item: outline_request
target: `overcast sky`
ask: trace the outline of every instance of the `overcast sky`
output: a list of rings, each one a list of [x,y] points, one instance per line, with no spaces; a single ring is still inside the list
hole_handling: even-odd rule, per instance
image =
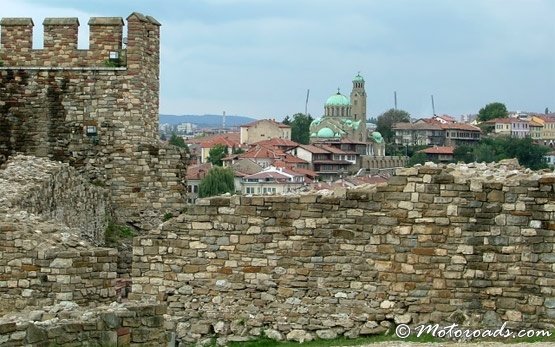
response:
[[[42,47],[42,22],[45,17],[80,17],[80,48],[88,48],[88,18],[92,16],[119,16],[125,18],[134,11],[153,16],[162,24],[161,90],[160,113],[168,114],[234,114],[281,119],[285,116],[304,111],[306,92],[310,88],[308,111],[314,116],[322,116],[324,101],[339,88],[344,95],[350,94],[353,78],[359,70],[366,80],[368,117],[376,116],[394,106],[393,93],[397,92],[398,106],[417,118],[432,115],[431,95],[434,95],[436,113],[454,115],[474,113],[489,102],[504,102],[510,110],[543,112],[546,106],[555,111],[555,0],[222,0],[103,0],[99,1],[37,0],[0,0],[0,17],[32,17],[35,24],[35,47]]]

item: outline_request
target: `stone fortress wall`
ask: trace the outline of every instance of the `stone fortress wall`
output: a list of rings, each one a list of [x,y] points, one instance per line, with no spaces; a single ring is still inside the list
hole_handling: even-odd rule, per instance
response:
[[[117,276],[118,256],[116,249],[98,247],[103,241],[108,217],[106,212],[109,201],[106,189],[93,185],[68,164],[30,156],[17,155],[10,158],[0,173],[0,346],[42,345],[91,345],[92,341],[106,346],[127,345],[164,345],[168,339],[164,325],[165,306],[137,303],[116,304],[124,295],[118,288]]]
[[[166,212],[177,214],[184,205],[183,200],[184,154],[174,147],[161,145],[158,138],[160,25],[154,18],[133,12],[127,19],[128,26],[126,44],[123,44],[123,19],[114,17],[98,17],[90,19],[90,46],[88,50],[77,49],[78,18],[45,18],[44,23],[44,49],[32,49],[32,35],[33,21],[29,18],[3,18],[0,22],[0,166],[11,155],[22,153],[69,163],[90,179],[109,188],[111,205],[118,223],[126,222],[144,229],[155,227]],[[112,51],[120,56],[115,67],[107,66]]]
[[[345,195],[315,195],[260,197],[240,196],[205,199],[150,234],[135,239],[131,299],[150,298],[166,305],[175,322],[179,338],[194,341],[216,333],[232,340],[262,333],[277,338],[297,339],[325,338],[383,332],[394,323],[455,322],[481,328],[489,326],[498,328],[504,320],[511,327],[555,328],[555,267],[554,244],[555,216],[554,175],[513,170],[510,163],[498,166],[479,164],[446,167],[428,166],[400,169],[388,184],[369,190],[347,190]]]

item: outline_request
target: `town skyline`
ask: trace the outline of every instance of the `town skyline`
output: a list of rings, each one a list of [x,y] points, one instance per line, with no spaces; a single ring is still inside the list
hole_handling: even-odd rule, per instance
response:
[[[555,3],[546,0],[524,1],[481,1],[453,2],[422,1],[417,4],[402,0],[390,2],[366,2],[346,1],[339,4],[329,1],[310,1],[290,2],[238,0],[167,1],[165,7],[154,1],[109,3],[105,1],[82,3],[59,0],[47,2],[28,0],[10,2],[3,10],[2,17],[32,17],[35,23],[34,48],[42,46],[42,20],[46,17],[78,17],[80,21],[79,48],[88,48],[88,18],[94,16],[126,16],[135,11],[151,15],[162,23],[160,114],[221,114],[280,119],[304,111],[307,89],[311,89],[307,112],[314,117],[322,116],[326,99],[340,88],[342,94],[349,95],[352,79],[359,71],[366,81],[368,97],[368,118],[375,117],[394,106],[394,91],[397,95],[398,108],[408,111],[415,119],[433,114],[430,95],[434,96],[436,114],[459,115],[477,113],[480,108],[491,102],[503,102],[510,111],[544,112],[545,108],[555,109],[555,60],[549,56],[555,45],[555,25],[548,17],[555,12]]]

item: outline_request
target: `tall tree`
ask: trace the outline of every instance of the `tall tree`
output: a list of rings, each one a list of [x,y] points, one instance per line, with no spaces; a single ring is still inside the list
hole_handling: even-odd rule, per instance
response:
[[[216,166],[211,169],[207,174],[201,181],[199,187],[199,197],[208,197],[228,193],[232,193],[235,191],[234,182],[234,176],[233,171],[229,168],[224,168]]]
[[[508,117],[508,112],[506,107],[503,103],[497,102],[493,102],[480,109],[477,117],[478,121],[484,122],[492,119],[499,118],[504,118]]]
[[[394,139],[394,132],[391,127],[396,123],[410,122],[410,114],[403,110],[391,109],[378,116],[377,122],[377,126],[376,131],[380,132],[385,141],[389,143]]]
[[[282,122],[282,124],[289,125],[291,125],[291,120],[289,116],[286,116]]]
[[[184,149],[186,153],[190,153],[190,151],[189,147],[184,141],[182,137],[177,135],[176,133],[172,133],[172,134],[169,140],[169,144],[179,147]]]
[[[220,144],[216,144],[213,148],[210,149],[209,154],[207,161],[217,166],[222,166],[222,159],[227,155],[228,151],[228,147]]]
[[[171,136],[169,142],[171,144],[179,147],[184,148],[188,147],[181,136],[178,136],[174,131]]]
[[[407,163],[407,167],[411,167],[417,164],[423,164],[428,161],[427,156],[425,153],[421,152],[415,152],[410,158]]]
[[[296,142],[303,144],[309,144],[310,134],[309,129],[311,124],[314,119],[310,115],[306,115],[302,113],[298,113],[293,115],[292,119],[289,125],[291,126],[291,139]],[[284,119],[284,124],[286,124],[285,121]],[[288,118],[286,116],[286,121]]]
[[[548,147],[536,144],[529,138],[497,137],[499,138],[485,138],[480,141],[478,145],[474,146],[460,146],[455,149],[454,154],[455,161],[474,162],[490,162],[502,160],[502,159],[517,158],[520,164],[531,169],[536,170],[546,168],[547,164],[544,157],[550,150]]]

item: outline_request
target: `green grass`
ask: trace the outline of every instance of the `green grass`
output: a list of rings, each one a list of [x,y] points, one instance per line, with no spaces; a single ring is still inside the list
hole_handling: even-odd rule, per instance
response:
[[[173,218],[173,214],[169,212],[167,213],[165,213],[163,217],[163,220],[164,222],[169,220],[169,219]]]
[[[361,337],[353,339],[342,337],[330,340],[315,340],[308,342],[300,343],[289,341],[276,341],[264,337],[254,340],[246,342],[231,342],[227,345],[230,347],[318,347],[344,346],[357,346],[383,342],[399,341],[425,343],[432,343],[451,342],[454,340],[433,337],[431,334],[424,334],[418,337],[414,334],[405,339],[401,339],[394,335],[382,335],[384,334],[365,337]],[[491,342],[499,342],[508,344],[521,343],[546,342],[555,342],[555,333],[548,337],[512,338],[470,339],[468,343]]]
[[[230,347],[297,347],[301,346],[306,347],[320,347],[343,346],[357,346],[375,343],[391,341],[404,341],[425,343],[430,342],[440,342],[443,340],[435,338],[430,335],[426,335],[418,337],[412,335],[406,339],[401,339],[393,335],[385,335],[375,335],[367,337],[361,337],[353,339],[342,337],[330,340],[316,340],[305,342],[301,344],[297,342],[287,341],[277,341],[266,338],[260,338],[252,341],[244,342],[231,342],[227,345]]]
[[[111,221],[105,231],[105,241],[106,245],[113,245],[118,244],[121,240],[133,238],[136,235],[132,228],[128,227],[129,226],[118,225],[112,222]]]

